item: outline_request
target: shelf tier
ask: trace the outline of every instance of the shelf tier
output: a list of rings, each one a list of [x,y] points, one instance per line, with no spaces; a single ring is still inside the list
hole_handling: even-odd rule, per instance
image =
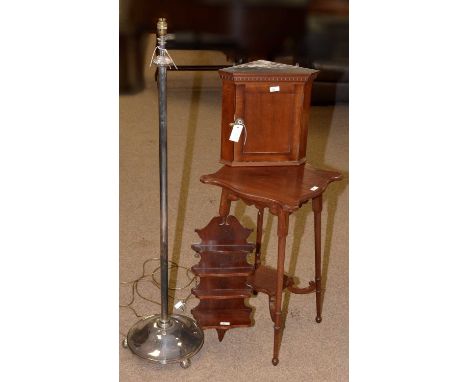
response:
[[[248,289],[212,289],[206,290],[196,289],[192,289],[192,293],[201,300],[208,299],[222,299],[243,298],[247,298],[251,296],[252,292],[250,288]]]
[[[221,245],[209,244],[192,244],[192,249],[199,253],[206,253],[223,254],[242,253],[247,255],[255,249],[255,244],[248,243],[244,244]]]
[[[236,268],[253,267],[253,265],[248,263],[246,259],[247,255],[246,253],[238,252],[232,252],[223,254],[211,252],[200,252],[200,260],[198,264],[194,265],[195,269],[206,268],[217,268],[221,269],[230,268]]]
[[[204,329],[218,329],[225,330],[237,327],[249,327],[253,325],[251,318],[252,309],[247,307],[244,309],[230,309],[208,310],[198,310],[196,306],[191,312],[200,326]]]
[[[194,274],[200,277],[230,277],[243,276],[245,277],[251,275],[254,271],[254,267],[252,266],[238,267],[212,268],[193,266],[192,270]]]

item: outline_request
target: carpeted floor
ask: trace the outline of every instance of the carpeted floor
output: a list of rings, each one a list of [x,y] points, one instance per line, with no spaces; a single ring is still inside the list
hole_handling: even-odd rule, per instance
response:
[[[315,295],[285,295],[284,307],[287,313],[278,367],[272,366],[273,324],[269,317],[267,297],[262,293],[249,301],[254,308],[255,325],[251,328],[229,330],[220,344],[215,330],[205,330],[205,345],[193,359],[191,368],[184,370],[177,364],[162,367],[140,359],[123,348],[120,352],[120,377],[122,382],[159,381],[278,381],[287,379],[291,381],[348,381],[348,106],[311,107],[307,160],[316,167],[341,171],[345,180],[330,185],[326,193],[323,213],[324,273],[325,292],[323,304],[323,320],[320,325],[315,322]],[[218,170],[221,103],[220,80],[215,72],[170,72],[168,77],[169,207],[169,259],[187,267],[197,263],[190,246],[199,239],[193,229],[204,227],[217,213],[220,193],[218,187],[200,184],[199,176]],[[120,96],[120,281],[133,280],[141,274],[144,260],[158,256],[159,240],[159,214],[157,96],[153,80],[154,70],[146,68],[147,89],[138,95]],[[298,277],[304,287],[313,277],[313,216],[309,202],[291,217],[287,248],[286,271]],[[263,255],[267,264],[276,266],[276,219],[265,213]],[[204,52],[196,53],[170,52],[177,63],[224,63],[222,54]],[[246,227],[255,228],[256,209],[237,201],[231,210]],[[120,340],[137,319],[130,309],[120,308]],[[137,299],[134,306],[139,314],[159,313],[159,306]],[[159,301],[159,291],[143,283],[141,293]],[[171,282],[183,287],[187,280],[184,271],[171,275]],[[120,299],[122,304],[130,300],[129,287],[122,286]],[[184,314],[190,315],[190,309],[197,305],[198,300],[191,298]],[[189,295],[190,287],[176,293],[176,298]],[[152,53],[148,50],[148,63]]]

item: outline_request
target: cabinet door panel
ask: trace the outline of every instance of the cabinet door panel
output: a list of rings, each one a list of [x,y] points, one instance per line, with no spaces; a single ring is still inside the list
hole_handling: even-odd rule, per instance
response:
[[[239,147],[238,149],[239,159],[246,161],[267,160],[286,160],[290,159],[293,144],[292,139],[292,130],[294,129],[296,109],[296,92],[293,84],[285,84],[277,85],[270,83],[263,83],[259,84],[248,84],[243,88],[242,97],[238,100],[242,102],[242,106],[238,108],[242,113],[246,128],[238,143]],[[271,86],[276,91],[270,91]]]

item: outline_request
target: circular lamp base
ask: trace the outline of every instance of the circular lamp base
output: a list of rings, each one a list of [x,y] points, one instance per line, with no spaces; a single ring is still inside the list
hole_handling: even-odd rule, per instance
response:
[[[184,369],[190,366],[190,358],[194,356],[202,347],[204,340],[204,334],[193,319],[180,315],[170,315],[167,323],[162,322],[159,315],[154,315],[145,318],[139,321],[130,329],[124,342],[124,346],[129,348],[135,355],[148,360],[162,364],[175,363],[179,362]]]

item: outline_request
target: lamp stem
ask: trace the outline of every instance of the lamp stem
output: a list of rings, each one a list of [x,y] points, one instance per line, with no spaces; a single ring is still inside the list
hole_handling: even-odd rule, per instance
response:
[[[160,252],[161,297],[161,312],[160,321],[164,324],[169,321],[168,314],[168,209],[167,158],[167,67],[164,65],[158,65],[158,84],[159,106],[159,163],[160,185]],[[165,38],[167,27],[165,19],[160,19],[158,23],[158,31],[159,37],[158,42],[161,49],[165,49]]]

